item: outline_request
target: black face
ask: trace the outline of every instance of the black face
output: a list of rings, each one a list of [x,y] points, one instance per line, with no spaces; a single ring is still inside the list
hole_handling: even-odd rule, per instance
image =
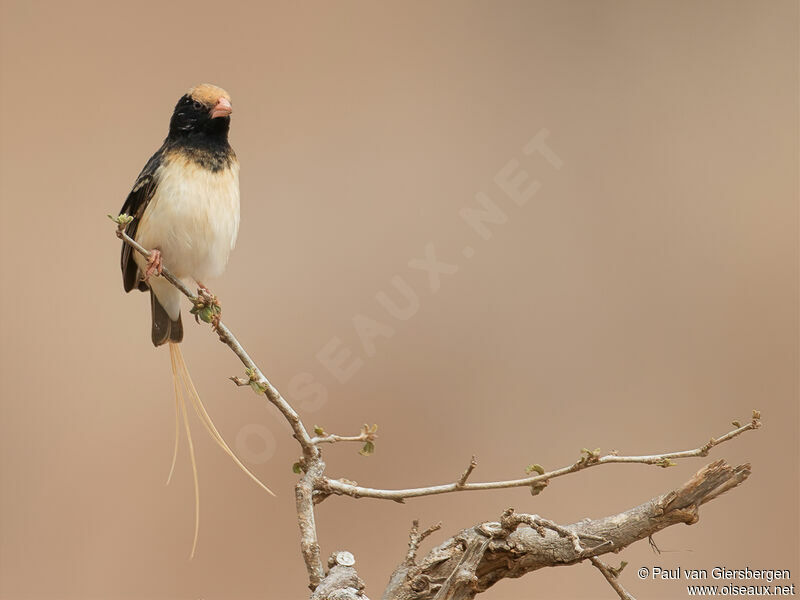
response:
[[[226,140],[230,124],[230,116],[211,118],[211,108],[193,99],[188,94],[179,99],[170,122],[169,138],[199,137]]]

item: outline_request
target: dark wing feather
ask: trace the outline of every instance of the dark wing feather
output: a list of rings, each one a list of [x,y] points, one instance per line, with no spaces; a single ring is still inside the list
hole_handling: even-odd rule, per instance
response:
[[[120,212],[133,217],[132,221],[128,224],[125,231],[131,238],[135,239],[139,222],[143,213],[153,196],[158,183],[157,178],[157,169],[162,164],[164,151],[162,146],[148,161],[138,177]],[[138,268],[134,260],[134,250],[127,244],[123,242],[121,256],[121,266],[124,288],[127,293],[136,287],[141,291],[149,290],[147,284],[139,279]]]

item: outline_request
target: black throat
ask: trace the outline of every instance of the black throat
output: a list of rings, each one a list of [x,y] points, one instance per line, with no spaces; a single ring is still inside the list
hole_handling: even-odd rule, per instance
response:
[[[182,132],[177,135],[170,134],[165,141],[165,147],[179,152],[193,162],[204,168],[215,171],[229,168],[235,158],[235,154],[227,140],[227,128],[224,135],[211,135],[205,132],[194,132],[188,133]],[[215,121],[224,119],[219,117]]]

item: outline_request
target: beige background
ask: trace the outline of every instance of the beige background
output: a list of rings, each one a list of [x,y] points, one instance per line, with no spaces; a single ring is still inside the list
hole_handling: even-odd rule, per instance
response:
[[[476,453],[479,480],[519,476],[531,461],[553,468],[574,460],[582,446],[645,453],[695,447],[760,407],[766,427],[716,451],[713,456],[753,464],[753,477],[742,488],[704,508],[698,526],[670,528],[656,537],[661,556],[641,542],[620,556],[631,564],[623,580],[638,598],[685,598],[683,584],[637,580],[638,566],[787,568],[798,578],[798,5],[793,2],[606,2],[300,3],[3,2],[0,131],[1,418],[0,597],[80,599],[303,598],[307,592],[294,515],[291,466],[299,452],[268,405],[225,379],[243,370],[206,329],[189,321],[184,352],[210,412],[249,465],[280,494],[274,500],[260,491],[196,428],[203,506],[198,558],[190,562],[193,489],[184,445],[173,485],[164,487],[174,434],[168,352],[150,346],[147,296],[122,293],[117,242],[105,214],[117,212],[141,166],[163,139],[173,104],[188,86],[207,80],[226,87],[234,99],[232,142],[242,162],[242,228],[229,270],[213,287],[222,298],[227,321],[276,385],[300,406],[308,423],[349,434],[365,421],[381,424],[377,453],[366,460],[351,446],[326,449],[330,473],[375,486],[409,486],[451,481]],[[352,550],[374,599],[405,552],[410,521],[445,522],[433,542],[512,506],[565,522],[617,512],[680,484],[708,460],[699,458],[669,470],[632,466],[602,468],[555,482],[535,500],[524,489],[423,499],[400,504],[332,498],[318,508],[322,552]],[[501,582],[485,599],[610,598],[615,594],[587,564]],[[492,196],[509,217],[485,242],[459,218],[480,191]],[[542,185],[534,199],[519,209],[491,181],[512,158]],[[374,298],[399,274],[417,292],[420,309],[407,321],[392,319]],[[364,362],[349,382],[339,383],[315,356],[334,337]],[[459,266],[432,294],[424,272],[407,267],[431,242],[441,259]],[[361,313],[394,329],[367,357],[351,323]],[[564,163],[560,170],[520,149],[541,128]],[[292,396],[292,380],[304,372],[312,375],[327,398]]]

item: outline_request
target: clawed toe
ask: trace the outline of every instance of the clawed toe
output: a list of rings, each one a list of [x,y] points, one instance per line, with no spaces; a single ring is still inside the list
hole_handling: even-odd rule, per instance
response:
[[[147,266],[144,279],[146,280],[155,273],[161,276],[163,269],[161,252],[157,249],[153,249],[150,253],[150,255],[147,261]]]

